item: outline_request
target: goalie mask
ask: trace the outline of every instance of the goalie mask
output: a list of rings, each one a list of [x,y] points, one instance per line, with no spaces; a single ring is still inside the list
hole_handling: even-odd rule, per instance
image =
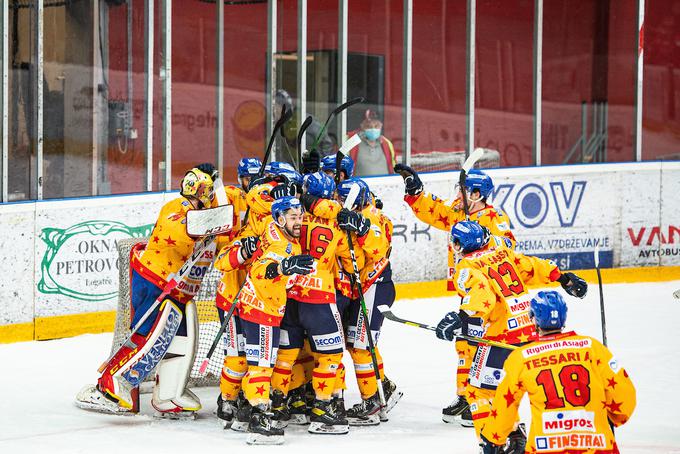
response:
[[[196,168],[193,168],[187,172],[182,180],[181,185],[180,194],[186,198],[193,198],[199,201],[199,208],[206,208],[211,206],[211,203],[214,197],[213,182],[211,177],[206,173]]]

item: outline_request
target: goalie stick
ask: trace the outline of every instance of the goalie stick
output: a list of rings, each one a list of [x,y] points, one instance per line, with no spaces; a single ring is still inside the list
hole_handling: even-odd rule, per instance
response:
[[[245,284],[245,281],[239,290],[235,299],[232,305],[227,313],[225,314],[224,319],[209,350],[200,367],[199,372],[202,377],[205,373],[209,364],[209,362],[217,346],[228,326],[229,322],[239,303],[239,297],[242,289]]]
[[[464,211],[467,220],[469,220],[469,207],[466,192],[466,181],[467,173],[471,170],[474,165],[483,155],[483,149],[480,148],[476,148],[465,161],[461,169],[459,177],[459,184]]]
[[[366,100],[362,97],[357,97],[342,104],[335,108],[329,115],[326,121],[321,130],[315,139],[313,145],[308,149],[311,151],[315,150],[317,146],[327,129],[329,122],[338,114],[355,104],[360,103]]]
[[[371,355],[372,365],[376,379],[380,405],[380,413],[384,418],[384,410],[387,405],[381,380],[375,347],[370,327],[370,322],[362,289],[360,276],[355,253],[353,247],[351,232],[346,231],[347,241],[353,267],[353,275],[350,275],[351,284],[356,287],[360,302],[361,309],[369,345],[369,350]],[[343,208],[351,210],[359,193],[360,189],[357,184],[353,184],[345,201]],[[356,336],[358,337],[361,331],[357,325]],[[342,146],[347,145],[348,141]]]
[[[395,315],[387,305],[381,305],[376,307],[383,315],[387,319],[399,323],[415,327],[432,331],[436,331],[436,327],[429,325],[404,319]],[[463,335],[457,335],[456,337],[469,341],[507,349],[514,350],[518,348],[517,346],[473,336]]]

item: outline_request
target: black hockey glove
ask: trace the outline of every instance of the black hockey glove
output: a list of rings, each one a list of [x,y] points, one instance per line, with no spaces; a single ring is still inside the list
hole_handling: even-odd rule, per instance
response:
[[[209,163],[205,162],[207,163],[202,163],[196,166],[195,168],[196,168],[209,175],[210,175],[213,182],[219,177],[219,173],[215,167],[212,163]]]
[[[312,256],[307,254],[292,256],[283,259],[280,264],[282,274],[289,276],[293,274],[310,274],[313,270],[313,264],[314,260]]]
[[[314,173],[318,171],[320,167],[321,161],[321,157],[320,153],[316,150],[312,150],[311,152],[306,152],[302,154],[302,174]]]
[[[352,232],[356,232],[359,237],[363,236],[367,233],[371,225],[369,220],[365,218],[359,213],[344,208],[339,211],[337,218],[338,225],[341,229]]]
[[[482,454],[502,454],[502,450],[503,446],[497,445],[488,440],[484,435],[481,435],[481,439],[480,444]]]
[[[265,184],[270,182],[273,181],[272,177],[268,176],[261,176],[263,177],[255,178],[251,179],[251,180],[248,187],[248,191],[249,191],[253,188],[258,185]]]
[[[285,196],[295,196],[297,191],[294,183],[290,182],[284,183],[279,183],[269,191],[270,195],[275,199],[279,199]]]
[[[320,198],[310,194],[306,193],[300,196],[300,201],[303,206],[305,209],[305,211],[312,213],[314,207],[320,199]]]
[[[408,166],[402,164],[398,164],[394,166],[395,172],[399,173],[403,177],[405,184],[405,190],[406,194],[413,196],[420,194],[423,190],[423,185],[418,175],[415,170]]]
[[[454,340],[456,336],[462,334],[462,322],[460,317],[457,312],[449,312],[438,324],[436,330],[436,334],[437,338],[444,340],[450,341]]]
[[[382,210],[384,205],[383,204],[383,203],[375,194],[371,192],[371,196],[372,195],[374,200],[374,204],[377,209]]]
[[[249,236],[251,237],[246,237],[241,240],[241,253],[244,260],[248,260],[254,253],[257,249],[258,237],[256,236]]]
[[[583,299],[586,296],[588,287],[587,282],[573,273],[568,272],[562,274],[557,280],[561,285],[562,287],[569,295]]]

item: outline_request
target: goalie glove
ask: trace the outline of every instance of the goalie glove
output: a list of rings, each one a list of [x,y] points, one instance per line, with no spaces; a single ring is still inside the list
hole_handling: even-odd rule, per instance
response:
[[[249,236],[251,237],[246,237],[241,240],[241,254],[244,260],[245,261],[249,259],[254,253],[257,249],[258,237],[256,236]]]
[[[450,312],[439,322],[436,328],[436,334],[437,338],[444,340],[450,341],[454,340],[456,336],[462,334],[462,322],[460,317],[457,312]]]
[[[403,164],[398,164],[394,166],[395,172],[399,173],[404,180],[405,186],[405,190],[406,194],[413,196],[419,195],[423,190],[423,184],[415,170],[408,166]]]
[[[587,282],[573,273],[568,272],[561,275],[557,280],[561,285],[562,287],[569,295],[583,299],[586,296],[588,287]]]
[[[365,218],[359,213],[343,208],[338,214],[337,219],[339,227],[344,230],[352,232],[356,232],[359,237],[363,236],[367,233],[371,225],[369,220]]]

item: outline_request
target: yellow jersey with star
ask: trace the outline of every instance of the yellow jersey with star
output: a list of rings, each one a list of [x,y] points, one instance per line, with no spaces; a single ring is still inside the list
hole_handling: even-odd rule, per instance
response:
[[[284,234],[281,229],[275,222],[271,222],[267,227],[260,238],[260,245],[252,259],[252,263],[239,297],[239,315],[242,319],[269,326],[279,326],[285,311],[287,290],[291,276],[279,275],[273,279],[267,279],[265,275],[267,266],[271,263],[279,263],[286,257],[301,254],[301,246],[297,239],[288,239]]]
[[[314,257],[314,271],[307,275],[297,275],[288,293],[289,298],[302,302],[320,304],[335,303],[336,299],[335,279],[338,275],[338,261],[345,270],[353,270],[350,253],[347,243],[346,233],[339,228],[336,220],[321,218],[305,212],[300,241],[303,253]],[[363,255],[359,254],[356,258],[358,267],[363,266]]]
[[[462,202],[458,198],[451,202],[440,198],[428,192],[424,191],[417,196],[405,195],[404,200],[408,203],[416,217],[423,222],[436,228],[450,233],[451,228],[455,223],[466,220],[464,210],[460,207]],[[492,235],[506,238],[510,247],[514,249],[516,240],[510,228],[510,220],[503,211],[488,204],[486,206],[470,212],[469,220],[474,221],[487,228]],[[447,289],[455,292],[455,267],[458,259],[453,250],[449,240],[448,255]]]
[[[513,429],[517,416],[520,400],[524,394],[528,393],[531,409],[531,423],[525,452],[538,453],[619,453],[609,421],[616,426],[623,424],[630,418],[636,405],[636,391],[627,373],[610,351],[596,339],[569,332],[545,336],[512,352],[504,362],[504,375],[494,398],[490,416],[481,433],[490,441],[501,446]]]
[[[378,279],[389,264],[389,256],[391,252],[391,241],[393,230],[393,225],[390,219],[374,206],[369,204],[361,212],[362,216],[370,221],[370,226],[368,231],[365,235],[356,237],[356,242],[361,248],[365,256],[365,262],[364,266],[360,268],[360,273],[363,291],[367,291],[372,284]]]
[[[528,292],[528,285],[538,284],[542,286],[558,279],[562,275],[555,263],[551,261],[521,254],[508,247],[504,243],[490,242],[484,247],[464,256],[457,265],[455,277],[457,293],[463,298],[459,309],[472,317],[482,318],[483,338],[514,344],[525,342],[536,337],[535,327],[529,318],[529,310],[531,297]]]

